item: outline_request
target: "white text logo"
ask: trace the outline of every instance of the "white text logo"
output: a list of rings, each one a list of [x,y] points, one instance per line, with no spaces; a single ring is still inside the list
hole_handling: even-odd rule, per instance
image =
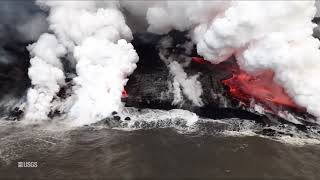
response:
[[[18,167],[32,167],[33,168],[38,167],[38,166],[37,162],[18,162]]]

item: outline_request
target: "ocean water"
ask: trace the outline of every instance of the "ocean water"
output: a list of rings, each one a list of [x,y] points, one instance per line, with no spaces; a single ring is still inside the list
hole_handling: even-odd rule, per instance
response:
[[[297,132],[287,135],[264,136],[258,133],[260,126],[256,124],[237,119],[213,120],[195,119],[189,112],[179,111],[153,111],[143,111],[140,115],[132,114],[132,121],[144,121],[146,125],[155,120],[155,125],[138,126],[134,122],[125,126],[120,124],[111,128],[110,123],[102,122],[87,126],[67,128],[62,124],[52,122],[39,125],[26,125],[22,123],[1,121],[0,126],[0,179],[48,179],[180,179],[286,179],[290,180],[297,179],[320,179],[320,146],[317,137],[310,137],[304,133]],[[36,162],[38,167],[18,167],[18,162]],[[180,123],[174,123],[178,118]]]

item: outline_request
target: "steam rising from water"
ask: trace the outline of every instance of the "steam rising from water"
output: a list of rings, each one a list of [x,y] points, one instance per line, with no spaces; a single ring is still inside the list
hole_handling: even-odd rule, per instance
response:
[[[85,2],[71,1],[38,1],[39,5],[47,7],[51,10],[48,19],[50,27],[57,39],[67,50],[76,63],[76,71],[78,76],[74,80],[74,94],[70,98],[72,102],[69,111],[68,109],[69,118],[73,120],[73,124],[77,125],[81,125],[94,122],[107,116],[121,107],[121,93],[127,80],[126,77],[131,74],[136,67],[135,63],[138,61],[138,57],[132,45],[127,42],[133,38],[130,30],[126,24],[122,14],[118,9],[116,2],[84,1]],[[51,81],[57,82],[64,78],[62,71],[46,71],[50,68],[37,59],[33,59],[29,71],[30,78],[35,82],[34,69],[38,68],[44,71],[38,71],[38,75],[43,77],[42,81],[36,81],[39,87],[46,86],[46,91],[39,91],[29,90],[28,97],[28,104],[34,104],[34,98],[39,102],[36,105],[40,113],[36,113],[27,107],[27,114],[33,114],[32,119],[44,119],[50,110],[50,104],[52,97],[59,89],[57,86],[47,86],[46,83],[53,77],[59,77]],[[47,39],[40,39],[34,46],[40,46]],[[54,51],[49,53],[57,56],[62,54]],[[35,97],[47,96],[50,98],[36,98]],[[40,52],[33,52],[37,57]],[[58,62],[58,59],[50,58]]]
[[[245,70],[251,73],[258,73],[264,69],[272,69],[276,74],[275,79],[278,83],[282,84],[290,96],[300,105],[306,107],[307,111],[315,116],[320,117],[320,94],[319,96],[320,85],[317,80],[320,75],[320,52],[318,49],[320,45],[319,41],[312,37],[313,29],[316,26],[311,21],[316,14],[315,1],[216,1],[212,2],[202,1],[162,1],[150,3],[149,8],[144,7],[139,11],[144,11],[149,24],[148,30],[155,33],[164,34],[168,32],[172,29],[183,30],[190,30],[193,39],[197,46],[198,54],[202,55],[206,60],[216,64],[226,60],[232,55],[236,55],[239,65]],[[133,4],[128,2],[128,9],[132,8]]]
[[[30,53],[33,57],[30,61],[31,66],[29,69],[28,74],[31,80],[33,87],[29,89],[27,96],[28,99],[25,117],[30,120],[34,121],[46,119],[48,114],[51,110],[51,103],[55,95],[59,92],[60,88],[65,82],[65,77],[63,72],[63,68],[59,58],[65,55],[66,50],[57,40],[54,35],[48,34],[44,34],[39,38],[38,42],[28,47]]]
[[[198,53],[214,63],[218,63],[228,57],[232,54],[236,54],[239,63],[242,68],[253,73],[258,73],[263,69],[271,69],[276,73],[275,80],[282,84],[292,98],[300,105],[306,107],[308,112],[320,118],[320,106],[319,102],[320,98],[319,94],[320,86],[316,79],[320,74],[320,52],[318,49],[320,45],[319,41],[312,37],[313,29],[316,26],[310,22],[316,11],[312,1],[287,2],[289,1],[263,2],[257,1],[248,3],[241,1],[233,2],[230,8],[225,12],[225,16],[214,21],[206,31],[197,40]]]
[[[121,92],[127,80],[127,76],[131,74],[135,68],[138,57],[132,45],[128,43],[132,38],[132,32],[126,24],[124,16],[119,9],[120,5],[136,17],[146,19],[149,25],[148,31],[160,34],[165,34],[174,29],[182,31],[189,30],[199,54],[212,63],[220,63],[232,55],[236,55],[239,65],[245,70],[251,73],[258,73],[264,69],[272,69],[275,73],[275,81],[283,85],[290,96],[300,105],[306,107],[307,111],[320,118],[320,85],[317,80],[320,75],[320,61],[319,41],[312,37],[314,25],[311,21],[316,12],[315,3],[311,1],[138,1],[119,1],[38,1],[39,5],[49,9],[49,28],[54,34],[44,34],[35,45],[29,47],[32,57],[29,73],[33,86],[28,93],[27,119],[45,119],[50,111],[52,99],[64,83],[63,69],[59,59],[66,54],[68,61],[74,61],[76,65],[77,77],[73,79],[74,84],[72,97],[67,101],[72,103],[68,108],[64,109],[76,125],[94,122],[108,116],[112,111],[121,109]],[[171,68],[173,72],[180,68]],[[40,52],[37,47],[43,47]]]

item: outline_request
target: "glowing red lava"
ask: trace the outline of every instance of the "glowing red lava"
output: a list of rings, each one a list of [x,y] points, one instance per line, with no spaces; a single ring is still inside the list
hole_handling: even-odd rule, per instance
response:
[[[203,58],[197,57],[192,57],[192,61],[197,63],[200,64],[204,64],[208,62],[209,61],[204,60]]]
[[[128,96],[128,94],[126,90],[124,89],[122,92],[122,97],[120,98],[127,98]]]
[[[258,75],[253,76],[243,71],[238,68],[230,67],[232,68],[226,69],[231,71],[233,75],[231,78],[222,81],[225,85],[229,87],[232,97],[248,105],[254,100],[258,102],[268,109],[272,111],[277,107],[283,107],[292,108],[299,111],[305,111],[303,107],[298,106],[288,95],[282,87],[274,81],[274,72],[270,70],[266,70],[262,72]],[[198,60],[202,58],[193,58],[193,62],[200,62],[202,65],[203,61]]]
[[[264,71],[260,73],[260,74],[256,76],[252,76],[243,71],[239,70],[239,72],[235,73],[232,78],[221,81],[230,88],[230,92],[233,97],[244,102],[249,103],[251,98],[261,103],[272,110],[272,105],[284,106],[296,109],[301,109],[287,94],[282,87],[273,80],[274,76],[273,71],[269,70]]]

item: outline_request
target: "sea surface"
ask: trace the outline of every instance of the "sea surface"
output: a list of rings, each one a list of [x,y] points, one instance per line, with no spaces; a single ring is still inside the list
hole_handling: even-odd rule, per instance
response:
[[[174,126],[141,128],[112,128],[101,125],[92,125],[67,129],[54,123],[43,125],[27,125],[16,122],[10,122],[2,121],[0,125],[0,179],[6,180],[17,179],[25,180],[46,179],[74,179],[78,180],[87,179],[187,179],[242,179],[246,180],[255,179],[280,179],[286,180],[301,179],[320,180],[320,145],[316,140],[311,141],[285,136],[276,139],[265,137],[252,133],[241,133],[239,129],[233,133],[204,133],[203,127],[195,130],[190,130],[191,126],[185,129]],[[38,167],[18,167],[18,162],[36,162]],[[206,122],[205,126],[209,126]]]

